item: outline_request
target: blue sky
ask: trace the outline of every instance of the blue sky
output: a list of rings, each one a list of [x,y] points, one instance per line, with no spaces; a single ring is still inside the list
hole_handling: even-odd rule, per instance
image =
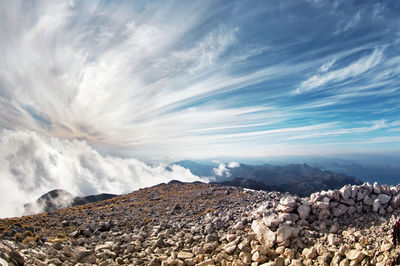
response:
[[[297,155],[359,153],[394,153],[400,150],[400,1],[335,1],[311,0],[307,1],[51,1],[0,1],[0,127],[11,130],[34,131],[39,134],[64,139],[82,139],[103,152],[127,156],[192,158],[225,156],[242,157],[260,157],[280,155]]]

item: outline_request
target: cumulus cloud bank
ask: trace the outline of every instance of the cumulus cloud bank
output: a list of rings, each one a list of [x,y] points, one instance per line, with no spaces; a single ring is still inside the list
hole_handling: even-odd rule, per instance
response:
[[[231,176],[230,169],[234,168],[239,167],[239,163],[235,162],[230,162],[225,164],[215,160],[214,163],[218,163],[218,167],[214,168],[213,169],[215,175],[221,177],[229,177]]]
[[[199,177],[192,174],[189,170],[177,165],[160,164],[152,166],[133,158],[129,159],[102,155],[84,141],[76,140],[67,140],[54,137],[46,137],[32,131],[23,130],[1,130],[0,135],[0,173],[1,177],[0,192],[0,217],[18,216],[22,214],[24,204],[35,200],[43,194],[53,189],[60,188],[64,189],[75,195],[86,195],[106,192],[119,194],[133,191],[137,189],[176,179],[183,181],[202,181]]]

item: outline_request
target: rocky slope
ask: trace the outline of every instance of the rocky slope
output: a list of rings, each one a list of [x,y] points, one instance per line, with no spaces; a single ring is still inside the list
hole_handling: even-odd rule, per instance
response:
[[[339,190],[322,191],[303,198],[278,192],[255,191],[215,184],[170,182],[107,200],[30,216],[0,220],[1,239],[0,244],[0,257],[11,264],[42,265],[249,265],[386,265],[397,264],[400,249],[393,246],[391,236],[391,226],[400,214],[400,186],[394,187],[365,184],[358,186],[345,186]]]

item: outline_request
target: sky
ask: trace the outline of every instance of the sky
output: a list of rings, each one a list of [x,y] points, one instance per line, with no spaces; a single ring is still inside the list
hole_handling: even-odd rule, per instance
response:
[[[391,154],[400,151],[400,12],[400,1],[301,0],[297,1],[14,1],[0,0],[0,162],[3,178],[11,183],[0,187],[4,191],[13,186],[23,187],[20,181],[31,178],[30,188],[22,189],[29,199],[50,188],[62,185],[59,180],[62,169],[72,176],[68,182],[73,183],[75,170],[83,179],[88,168],[83,159],[84,154],[97,154],[90,157],[105,169],[112,169],[121,163],[126,171],[122,176],[132,175],[144,167],[155,177],[160,166],[168,177],[171,171],[166,166],[142,164],[140,160],[153,161],[193,158],[290,156],[360,153]],[[97,187],[94,181],[87,186],[69,187],[77,193],[102,191],[113,186]],[[113,170],[103,170],[104,181],[119,180]],[[121,182],[113,192],[121,192],[127,183]],[[17,169],[12,167],[11,159],[21,162]],[[100,179],[98,171],[92,171],[93,180]],[[185,169],[176,169],[175,176],[180,176]],[[198,178],[185,171],[188,180]],[[48,159],[55,153],[58,159]],[[144,182],[141,186],[152,184]]]
[[[349,152],[388,152],[400,149],[400,55],[399,51],[400,33],[400,3],[396,1],[203,1],[199,2],[149,1],[1,1],[0,12],[0,109],[0,125],[7,129],[27,129],[49,136],[84,140],[102,150],[133,156],[162,156],[201,157],[227,155],[253,156],[344,153]]]

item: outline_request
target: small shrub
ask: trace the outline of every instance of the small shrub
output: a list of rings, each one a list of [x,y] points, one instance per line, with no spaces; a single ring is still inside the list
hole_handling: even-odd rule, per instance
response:
[[[32,236],[29,236],[25,238],[22,242],[22,244],[26,245],[32,242],[36,242],[37,240],[36,238]]]
[[[33,237],[33,233],[30,231],[28,230],[23,232],[23,236],[26,238],[27,237]]]
[[[64,234],[60,233],[59,232],[56,236],[56,238],[63,239],[61,238],[66,238],[66,236]]]
[[[146,218],[143,223],[145,225],[146,225],[153,221],[154,220],[150,218]]]
[[[4,224],[0,224],[0,231],[4,231],[8,229],[8,226]]]
[[[212,208],[208,208],[203,212],[201,213],[204,215],[205,215],[209,213],[217,212],[220,210]]]
[[[15,239],[20,242],[25,238],[23,234],[19,233],[16,233],[14,236]]]
[[[53,237],[51,238],[50,239],[49,237],[48,242],[52,243],[61,242],[66,242],[69,240],[65,237],[63,238]]]

